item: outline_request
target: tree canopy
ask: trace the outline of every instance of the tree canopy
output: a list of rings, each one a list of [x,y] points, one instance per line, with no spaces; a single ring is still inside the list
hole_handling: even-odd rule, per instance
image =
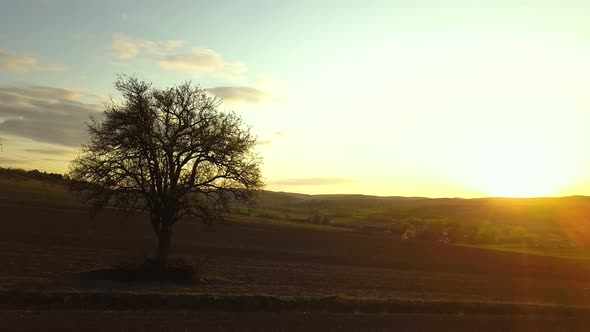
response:
[[[82,191],[82,196],[91,208],[92,213],[97,213],[107,205],[128,211],[148,211],[152,227],[159,240],[157,257],[164,261],[168,254],[173,225],[185,216],[196,216],[207,224],[220,219],[230,203],[235,201],[250,204],[254,202],[257,191],[263,187],[260,168],[261,160],[253,150],[257,139],[237,114],[220,110],[221,100],[208,95],[205,90],[189,82],[168,88],[159,89],[137,78],[122,75],[118,77],[115,86],[122,96],[122,102],[111,101],[106,107],[102,117],[93,117],[88,125],[89,141],[71,163],[69,175],[75,184],[74,189]]]

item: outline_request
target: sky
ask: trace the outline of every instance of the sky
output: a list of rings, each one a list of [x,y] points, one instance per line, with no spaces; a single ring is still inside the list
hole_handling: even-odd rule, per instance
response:
[[[81,144],[86,142],[85,124],[91,114],[98,114],[116,93],[113,84],[118,73],[133,74],[162,88],[190,80],[224,100],[222,108],[239,113],[260,139],[256,149],[264,161],[262,170],[269,190],[319,194],[355,194],[443,197],[590,195],[590,1],[393,1],[333,1],[329,0],[271,1],[123,1],[0,0],[0,166],[63,172]]]

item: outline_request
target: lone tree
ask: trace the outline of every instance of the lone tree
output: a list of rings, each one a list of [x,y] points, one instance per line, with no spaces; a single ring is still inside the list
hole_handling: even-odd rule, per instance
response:
[[[260,169],[260,158],[252,151],[257,141],[236,113],[219,111],[221,101],[206,94],[204,90],[189,83],[163,89],[155,88],[150,84],[133,77],[120,75],[114,84],[122,96],[124,101],[118,103],[113,101],[107,106],[101,119],[92,118],[88,125],[89,143],[83,146],[79,155],[71,162],[69,175],[74,184],[73,189],[82,191],[82,196],[95,215],[108,205],[128,212],[139,211],[148,211],[151,223],[158,240],[155,260],[164,265],[169,254],[173,225],[186,216],[194,216],[206,223],[211,223],[221,218],[230,202],[253,203],[257,192],[263,186]]]

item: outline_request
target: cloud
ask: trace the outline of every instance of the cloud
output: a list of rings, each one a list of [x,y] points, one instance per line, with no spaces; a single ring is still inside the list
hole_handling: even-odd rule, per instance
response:
[[[303,186],[326,185],[337,185],[354,182],[353,180],[341,178],[327,177],[319,177],[317,178],[308,178],[290,179],[286,179],[271,181],[271,184],[278,185],[299,185]]]
[[[68,89],[33,85],[28,86],[10,87],[4,87],[0,88],[0,98],[4,97],[6,99],[0,99],[3,100],[22,101],[22,97],[28,98],[32,98],[48,100],[69,101],[78,101],[82,97],[83,93],[73,90]]]
[[[31,56],[17,55],[0,49],[0,70],[5,70],[13,72],[18,72],[20,73],[34,71],[56,71],[63,70],[65,66],[54,64],[50,64],[42,63],[35,57]]]
[[[22,160],[12,159],[10,158],[0,157],[0,162],[4,164],[18,164],[22,163]]]
[[[72,153],[73,151],[62,149],[25,149],[26,152],[47,155],[67,155]]]
[[[132,38],[122,34],[115,34],[111,42],[110,49],[117,58],[122,59],[129,59],[137,57],[157,62],[162,69],[189,72],[193,74],[213,74],[226,77],[234,77],[242,75],[246,71],[246,67],[242,63],[235,61],[228,61],[220,54],[208,48],[186,48],[184,41],[178,40],[153,41],[144,39]]]
[[[64,161],[63,159],[47,158],[40,158],[40,160],[45,161],[47,161],[53,163],[63,163]]]
[[[263,91],[255,88],[249,87],[228,87],[218,87],[206,89],[206,91],[215,95],[221,98],[227,102],[235,102],[250,103],[255,104],[260,103],[268,99],[268,95]]]
[[[277,141],[270,139],[267,139],[263,140],[258,140],[256,143],[257,146],[261,146],[274,144]],[[270,133],[275,136],[282,136],[284,133],[281,131],[277,131]],[[295,181],[293,180],[281,180],[284,181]]]
[[[261,141],[257,141],[256,144],[258,146],[265,145],[269,145],[273,144],[273,141],[271,140],[259,140]]]
[[[142,55],[154,59],[160,59],[170,54],[177,49],[183,46],[184,42],[177,40],[155,41],[131,38],[122,34],[115,34],[111,42],[110,48],[116,57],[123,59],[127,59]]]
[[[185,72],[186,71],[197,74],[212,73],[224,76],[238,76],[244,73],[246,69],[244,65],[238,62],[233,62],[225,60],[220,54],[210,49],[202,48],[194,48],[184,53],[168,55],[161,59],[159,63],[162,68],[181,71]]]
[[[79,146],[87,141],[85,122],[89,121],[89,115],[100,115],[101,106],[95,103],[87,103],[82,101],[83,97],[96,100],[97,96],[74,90],[43,86],[5,87],[0,87],[0,132],[12,135],[31,139],[36,141],[71,146]]]
[[[115,56],[121,59],[125,59],[133,57],[139,54],[140,50],[139,46],[134,42],[130,40],[123,36],[115,35],[111,43],[111,50],[114,52]]]

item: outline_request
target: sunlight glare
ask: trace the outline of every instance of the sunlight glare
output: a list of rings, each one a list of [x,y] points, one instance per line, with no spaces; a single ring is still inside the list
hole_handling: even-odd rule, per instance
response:
[[[557,148],[547,139],[543,139],[543,136],[529,132],[520,128],[505,128],[496,135],[477,138],[468,143],[470,152],[466,153],[468,169],[465,174],[470,185],[486,195],[509,197],[530,197],[555,195],[569,183],[567,168]]]

